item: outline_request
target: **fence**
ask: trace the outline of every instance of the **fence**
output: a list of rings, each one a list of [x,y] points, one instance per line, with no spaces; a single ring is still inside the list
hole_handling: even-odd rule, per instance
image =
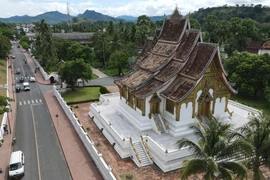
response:
[[[61,96],[61,95],[57,90],[55,86],[53,86],[54,92],[54,94],[65,113],[69,119],[80,138],[91,157],[94,161],[102,175],[104,179],[109,180],[116,180],[116,178],[112,172],[112,168],[106,164],[106,163],[103,158],[101,153],[98,152],[94,145],[94,142],[92,142],[83,128],[79,121],[77,117],[75,117],[74,113],[67,104]]]

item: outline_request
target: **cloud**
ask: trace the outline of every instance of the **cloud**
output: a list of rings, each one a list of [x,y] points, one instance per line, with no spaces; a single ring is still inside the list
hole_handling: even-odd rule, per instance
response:
[[[36,16],[36,15],[51,11],[58,11],[65,14],[67,13],[67,2],[69,2],[69,9],[70,15],[75,16],[81,14],[87,10],[94,10],[103,14],[108,15],[115,17],[122,15],[140,16],[141,15],[153,16],[166,14],[167,15],[171,14],[177,5],[180,12],[184,15],[190,12],[196,11],[200,8],[214,7],[226,5],[245,4],[260,4],[270,6],[270,0],[218,0],[220,1],[212,0],[191,0],[187,2],[186,0],[117,0],[116,4],[114,1],[102,0],[1,0],[0,12],[0,16],[5,18],[17,15],[23,15]]]

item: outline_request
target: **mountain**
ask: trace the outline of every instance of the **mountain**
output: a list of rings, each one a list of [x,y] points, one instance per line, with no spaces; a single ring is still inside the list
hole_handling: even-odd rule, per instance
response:
[[[130,21],[134,22],[137,21],[137,17],[125,15],[120,16],[116,17],[116,18],[125,20],[126,21]]]
[[[15,16],[7,18],[0,18],[0,21],[7,23],[11,23],[28,24],[39,21],[43,19],[49,24],[54,24],[59,23],[64,21],[67,22],[68,18],[66,14],[63,14],[57,11],[50,11],[52,12],[48,12],[35,16],[30,16],[26,15],[22,16]],[[116,18],[96,12],[93,10],[86,10],[83,14],[79,14],[79,15],[75,17],[80,18],[84,18],[93,20],[106,21],[112,21],[117,22],[121,20],[130,21],[134,22],[137,21],[137,17],[129,16],[126,15],[120,16]],[[154,22],[159,21],[164,19],[164,16],[150,16],[150,19]],[[71,20],[74,16],[70,16]]]
[[[137,19],[138,17],[131,16],[125,15],[120,16],[116,17],[119,19],[122,19],[126,21],[130,21],[134,22],[138,20]],[[149,19],[150,17],[151,21],[155,22],[158,21],[163,21],[164,20],[164,16],[150,16]]]
[[[83,18],[95,20],[106,21],[119,21],[121,20],[107,15],[104,15],[100,13],[96,12],[93,10],[87,10],[82,14],[80,14],[76,17],[81,18]]]
[[[62,21],[67,21],[68,18],[66,14],[63,14],[57,11],[54,11],[50,12],[46,12],[46,13],[35,16],[30,16],[26,15],[22,16],[15,16],[8,18],[0,18],[0,21],[7,23],[17,23],[28,24],[39,21],[43,19],[45,19],[48,24],[54,24],[58,23]],[[72,19],[72,16],[71,17]]]

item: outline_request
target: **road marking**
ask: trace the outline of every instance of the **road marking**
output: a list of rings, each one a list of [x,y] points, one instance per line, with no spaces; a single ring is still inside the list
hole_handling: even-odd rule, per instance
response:
[[[39,180],[41,180],[40,166],[39,157],[38,147],[37,140],[36,132],[35,119],[32,106],[29,107],[31,107],[31,111],[33,119],[32,119],[34,130],[35,143],[36,147],[37,161],[38,166],[38,170]]]
[[[36,100],[32,100],[20,101],[19,103],[20,107],[21,105],[32,104],[30,105],[39,104],[37,105],[43,104],[42,100],[40,99],[34,99]]]

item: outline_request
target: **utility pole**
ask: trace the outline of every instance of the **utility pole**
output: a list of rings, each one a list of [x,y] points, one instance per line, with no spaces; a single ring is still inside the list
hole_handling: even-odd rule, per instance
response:
[[[69,11],[69,3],[67,3],[67,9],[68,23],[68,27],[70,31],[71,28],[71,23]]]

